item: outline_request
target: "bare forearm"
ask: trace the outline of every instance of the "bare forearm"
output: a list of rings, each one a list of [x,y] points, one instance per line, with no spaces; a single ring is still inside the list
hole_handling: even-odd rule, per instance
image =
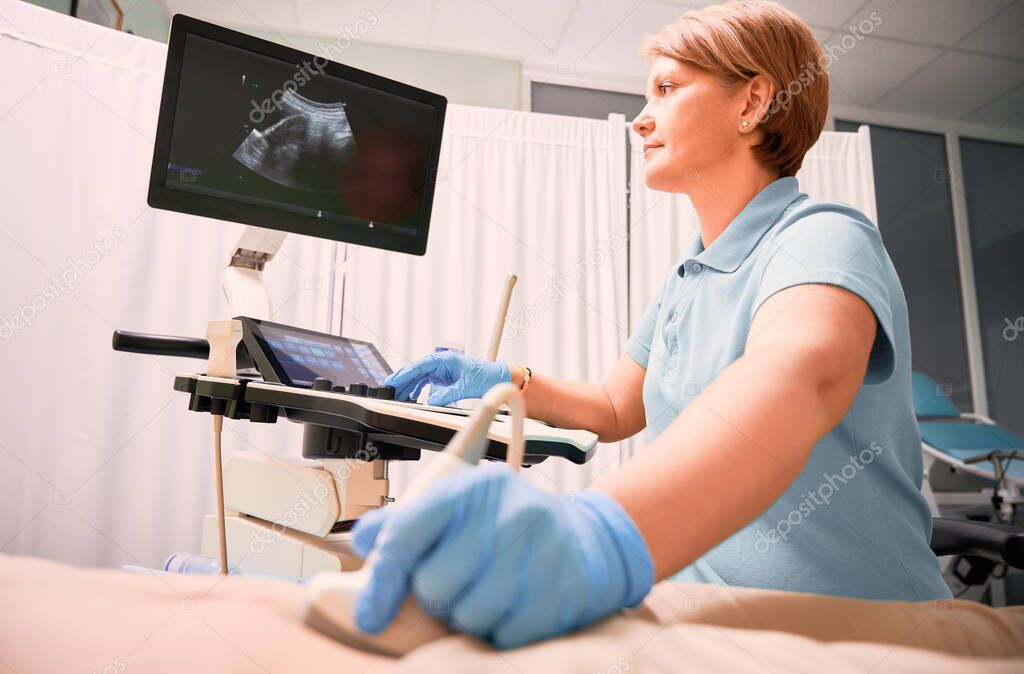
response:
[[[589,430],[597,434],[602,441],[609,441],[616,433],[615,411],[600,384],[561,380],[533,372],[525,396],[527,416],[563,428]],[[518,367],[512,367],[512,384],[522,386],[523,374]]]
[[[795,361],[779,350],[769,349],[755,357],[744,356],[723,371],[701,395],[689,404],[660,437],[619,471],[606,476],[593,485],[614,497],[633,518],[648,544],[660,580],[686,566],[746,524],[770,506],[801,471],[815,442],[835,424],[833,408],[823,396],[812,358]]]

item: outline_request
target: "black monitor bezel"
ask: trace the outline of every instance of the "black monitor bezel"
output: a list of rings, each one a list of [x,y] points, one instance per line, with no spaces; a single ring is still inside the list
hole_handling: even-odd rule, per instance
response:
[[[406,228],[383,224],[372,227],[368,221],[355,217],[345,218],[346,223],[326,222],[317,218],[213,196],[175,190],[166,186],[171,137],[178,96],[186,36],[196,35],[295,64],[313,59],[314,55],[177,13],[172,19],[147,202],[152,207],[278,230],[416,255],[423,255],[426,249],[447,101],[444,96],[328,60],[323,73],[428,105],[435,109],[434,125],[428,150],[426,175],[419,221],[414,233],[406,232]]]
[[[290,325],[242,316],[235,319],[241,321],[243,328],[243,343],[256,365],[257,369],[264,380],[300,388],[310,388],[295,383],[288,375],[283,365],[261,329],[264,325],[274,328],[293,332],[327,341],[361,344],[370,347],[383,363],[389,375],[394,371],[373,342],[314,331]]]

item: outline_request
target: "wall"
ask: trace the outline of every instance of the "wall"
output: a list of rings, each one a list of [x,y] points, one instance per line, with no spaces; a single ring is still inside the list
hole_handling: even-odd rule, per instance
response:
[[[330,59],[444,95],[452,103],[506,109],[520,109],[522,100],[521,83],[522,68],[518,61],[478,55],[393,46],[357,39],[340,43],[323,36],[268,33],[237,26],[238,30],[318,55],[325,55]],[[125,29],[139,36],[166,43],[170,20],[166,7],[160,0],[121,0],[121,7],[127,7],[124,22]],[[71,0],[25,0],[31,3],[66,14],[70,12]]]
[[[513,60],[468,54],[385,45],[362,40],[347,40],[338,42],[324,36],[279,34],[272,34],[241,28],[245,32],[317,55],[324,55],[332,60],[381,75],[446,96],[450,103],[508,109],[519,109],[521,101],[521,63]]]

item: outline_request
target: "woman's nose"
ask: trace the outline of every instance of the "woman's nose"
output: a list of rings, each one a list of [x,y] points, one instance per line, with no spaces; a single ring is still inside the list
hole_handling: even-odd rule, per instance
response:
[[[653,130],[654,126],[653,118],[647,113],[646,108],[643,109],[631,123],[633,130],[641,136],[646,136]]]

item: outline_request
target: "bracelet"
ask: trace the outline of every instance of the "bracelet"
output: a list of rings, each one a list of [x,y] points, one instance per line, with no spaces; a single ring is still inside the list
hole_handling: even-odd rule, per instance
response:
[[[523,382],[520,387],[520,391],[525,394],[530,384],[532,377],[532,371],[529,367],[524,365],[519,365],[524,371],[524,378]]]

